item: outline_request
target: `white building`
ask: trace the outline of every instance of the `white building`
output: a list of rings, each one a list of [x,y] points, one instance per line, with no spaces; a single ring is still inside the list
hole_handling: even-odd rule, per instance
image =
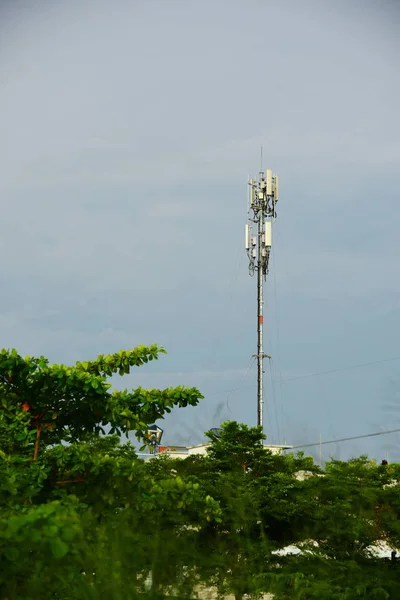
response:
[[[158,456],[165,455],[175,458],[181,458],[183,459],[193,455],[206,455],[209,442],[204,443],[192,446],[158,446],[157,451],[153,454],[147,453],[138,455],[141,459],[147,460]],[[264,448],[274,454],[279,454],[284,450],[291,449],[291,446],[285,445],[265,445]]]

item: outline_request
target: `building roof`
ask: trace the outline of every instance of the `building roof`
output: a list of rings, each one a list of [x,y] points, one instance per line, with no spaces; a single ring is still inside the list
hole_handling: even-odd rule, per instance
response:
[[[269,448],[286,449],[290,449],[293,447],[292,446],[284,444],[285,445],[265,444],[264,443],[264,448],[268,449]],[[200,448],[209,446],[210,442],[203,442],[203,443],[195,445],[189,446],[186,448],[189,449]]]

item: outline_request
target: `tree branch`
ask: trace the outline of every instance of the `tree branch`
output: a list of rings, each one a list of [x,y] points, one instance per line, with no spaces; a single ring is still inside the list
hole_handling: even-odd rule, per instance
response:
[[[39,453],[40,444],[41,426],[39,421],[36,421],[36,437],[34,451],[33,461],[36,461],[38,457]]]
[[[79,477],[75,479],[66,480],[62,481],[56,481],[56,485],[63,485],[71,483],[82,482],[84,481],[84,477]]]

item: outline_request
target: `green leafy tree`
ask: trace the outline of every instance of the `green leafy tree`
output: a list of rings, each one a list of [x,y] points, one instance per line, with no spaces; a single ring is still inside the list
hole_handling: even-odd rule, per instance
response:
[[[1,407],[0,420],[2,439],[22,448],[33,446],[32,459],[38,459],[41,442],[46,445],[83,439],[89,433],[105,433],[104,427],[110,427],[110,433],[127,434],[134,430],[138,438],[143,438],[149,424],[161,418],[175,407],[195,406],[202,396],[197,389],[180,387],[163,390],[146,390],[140,387],[136,390],[110,391],[111,385],[109,378],[116,373],[122,375],[129,374],[131,369],[157,359],[160,353],[166,353],[162,347],[155,346],[140,346],[132,350],[119,352],[108,356],[100,355],[95,361],[77,362],[75,366],[51,365],[46,358],[21,357],[16,350],[1,350],[0,355],[0,401]]]
[[[51,365],[43,358],[23,358],[14,350],[0,352],[0,598],[8,600],[33,600],[52,597],[61,600],[130,600],[144,595],[156,599],[167,596],[193,597],[198,585],[215,586],[219,595],[234,594],[236,598],[271,591],[276,599],[355,600],[361,598],[396,600],[400,597],[399,562],[378,560],[370,551],[371,545],[382,539],[395,549],[400,544],[400,465],[380,466],[364,457],[346,462],[330,461],[323,473],[304,455],[276,455],[265,449],[263,431],[233,422],[224,423],[219,436],[208,431],[210,442],[207,455],[178,460],[158,455],[150,461],[139,460],[131,442],[121,443],[121,435],[133,432],[139,440],[145,438],[149,426],[177,406],[196,405],[201,397],[197,389],[181,387],[163,390],[112,391],[110,378],[157,358],[164,349],[153,346],[124,351],[73,366]],[[296,544],[302,551],[297,556],[281,554],[288,544]],[[299,479],[298,472],[307,472],[309,476]]]
[[[193,569],[204,584],[215,586],[221,596],[231,593],[240,598],[245,594],[273,592],[276,599],[351,600],[362,598],[382,598],[394,600],[400,597],[399,562],[383,560],[372,555],[371,546],[383,539],[393,547],[398,547],[400,471],[399,465],[380,466],[364,457],[344,462],[334,460],[327,464],[324,472],[314,465],[312,459],[299,455],[273,455],[263,447],[262,430],[231,422],[223,425],[219,436],[208,433],[211,441],[207,456],[196,456],[183,460],[154,460],[150,469],[159,477],[169,477],[169,472],[177,472],[186,481],[197,481],[220,505],[222,513],[220,522],[205,523],[198,531],[197,554],[193,559]],[[301,554],[286,554],[287,545],[297,546]]]
[[[69,598],[69,588],[80,583],[80,567],[83,559],[81,547],[84,538],[76,499],[70,497],[67,501],[46,503],[45,505],[21,508],[20,512],[0,517],[0,590],[1,598],[51,598],[57,593]]]
[[[318,471],[311,459],[301,456],[282,456],[273,454],[263,446],[265,438],[260,427],[253,428],[233,422],[223,424],[218,436],[211,431],[207,433],[211,443],[205,456],[196,456],[174,461],[153,461],[152,469],[168,478],[168,472],[175,471],[186,481],[197,481],[208,495],[218,502],[222,512],[220,520],[205,523],[197,532],[197,555],[193,557],[193,567],[202,583],[216,587],[219,595],[234,594],[237,599],[242,598],[244,594],[255,594],[270,589],[269,572],[274,573],[277,557],[272,553],[286,544],[303,539],[305,526],[301,519],[307,512],[308,502],[301,500],[302,482],[296,481],[296,472],[302,469]]]
[[[158,593],[167,585],[180,587],[183,571],[183,554],[191,542],[187,525],[219,518],[219,507],[198,485],[175,478],[158,482],[147,469],[147,464],[137,458],[134,447],[130,443],[120,444],[120,436],[133,431],[140,440],[146,435],[148,426],[178,406],[196,405],[202,396],[197,389],[180,387],[163,390],[111,390],[110,378],[114,373],[127,374],[133,366],[141,366],[165,351],[161,348],[141,346],[131,351],[124,351],[72,366],[52,365],[44,358],[23,358],[14,350],[0,352],[0,596],[10,600],[47,597],[72,598],[95,597],[96,591],[109,598],[133,598],[151,569],[155,574],[153,589]],[[183,541],[179,555],[171,560],[171,543],[167,562],[166,552],[168,541],[179,534]],[[169,564],[169,570],[161,577],[163,563]],[[108,428],[112,435],[103,435]]]
[[[375,557],[373,547],[383,540],[393,548],[398,547],[398,531],[399,465],[381,466],[364,456],[344,462],[333,460],[327,463],[324,477],[308,479],[305,484],[309,492],[310,503],[309,510],[312,517],[308,524],[308,541],[303,548],[303,555],[282,557],[280,573],[275,579],[275,598],[355,600],[361,598],[370,598],[394,600],[400,596],[400,572],[398,562]]]

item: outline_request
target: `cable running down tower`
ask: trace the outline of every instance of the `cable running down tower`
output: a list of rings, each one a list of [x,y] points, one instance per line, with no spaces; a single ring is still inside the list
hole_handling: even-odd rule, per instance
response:
[[[257,411],[257,425],[263,427],[263,359],[271,357],[263,352],[263,284],[269,271],[269,260],[272,243],[272,225],[277,217],[276,204],[279,198],[279,179],[277,175],[273,175],[272,170],[268,169],[264,172],[260,170],[258,180],[251,179],[248,181],[249,189],[248,222],[245,229],[245,246],[249,261],[249,272],[252,277],[257,272],[257,329],[258,339],[256,356],[258,368]],[[256,232],[253,237],[253,226]]]

